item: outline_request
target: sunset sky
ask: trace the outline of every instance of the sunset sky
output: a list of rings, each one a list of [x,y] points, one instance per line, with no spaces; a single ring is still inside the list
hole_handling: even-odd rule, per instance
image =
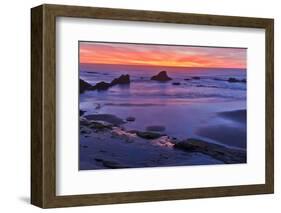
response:
[[[80,42],[80,63],[110,64],[135,65],[173,66],[178,67],[206,67],[229,68],[246,68],[246,48],[229,48],[182,46],[152,45],[119,43],[104,43],[84,42]]]

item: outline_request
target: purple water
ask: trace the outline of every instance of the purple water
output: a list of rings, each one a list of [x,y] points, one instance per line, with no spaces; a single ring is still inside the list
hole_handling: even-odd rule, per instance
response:
[[[102,81],[109,82],[123,74],[129,74],[131,79],[131,85],[117,85],[105,91],[88,91],[80,95],[80,109],[85,110],[87,114],[99,113],[106,114],[113,114],[123,119],[132,116],[136,118],[136,122],[129,122],[124,125],[127,129],[138,130],[145,130],[147,126],[156,125],[161,125],[166,127],[165,133],[171,136],[179,138],[197,137],[201,138],[203,137],[197,134],[199,129],[214,125],[221,125],[228,126],[232,128],[246,128],[245,124],[240,124],[236,122],[217,116],[218,112],[246,109],[246,83],[230,83],[226,80],[231,77],[239,79],[246,79],[246,69],[240,69],[197,68],[185,68],[146,66],[106,65],[80,64],[80,78],[92,84]],[[164,69],[173,80],[165,83],[150,80],[151,76],[155,75]],[[181,85],[173,85],[172,82],[179,82]],[[221,141],[213,140],[216,143],[222,143]],[[196,76],[201,79],[191,79]],[[236,146],[234,143],[230,146]],[[192,80],[184,80],[188,78]]]

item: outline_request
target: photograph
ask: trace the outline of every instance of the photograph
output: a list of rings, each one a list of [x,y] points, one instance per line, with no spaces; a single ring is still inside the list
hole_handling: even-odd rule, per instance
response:
[[[111,169],[180,166],[185,166],[246,163],[247,143],[246,119],[247,109],[246,105],[247,83],[247,48],[154,44],[147,44],[79,41],[79,158],[79,170]]]
[[[274,194],[274,117],[274,18],[270,15],[251,14],[247,16],[241,12],[222,15],[215,10],[219,7],[209,4],[210,12],[201,13],[157,8],[160,4],[156,4],[155,10],[133,7],[105,7],[47,4],[43,4],[31,8],[30,31],[31,38],[30,71],[30,141],[30,185],[28,189],[31,204],[41,208],[51,208],[148,202],[209,198],[267,194]]]

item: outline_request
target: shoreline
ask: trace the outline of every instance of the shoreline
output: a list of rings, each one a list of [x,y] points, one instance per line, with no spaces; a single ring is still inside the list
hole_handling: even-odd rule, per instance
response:
[[[246,149],[247,148],[247,144],[246,125],[246,113],[247,113],[245,109],[241,110],[242,109],[238,110],[237,110],[221,112],[217,113],[220,118],[226,119],[232,122],[234,122],[233,123],[226,126],[218,124],[214,125],[209,125],[211,126],[201,128],[197,131],[198,135],[217,141],[228,146],[233,146],[235,143],[235,146],[242,149]]]
[[[247,117],[247,113],[246,109],[240,109],[238,110],[234,110],[230,111],[220,112],[217,114],[219,115],[226,118],[236,121],[240,123],[246,123]]]
[[[79,170],[100,169],[133,168],[172,166],[204,165],[246,163],[246,152],[242,150],[230,148],[226,146],[216,144],[209,141],[198,138],[187,138],[183,140],[177,139],[165,134],[165,129],[158,126],[152,131],[128,130],[124,128],[123,124],[129,122],[111,114],[93,114],[95,115],[80,116],[80,146],[79,151],[80,153]],[[228,114],[230,112],[223,112]]]

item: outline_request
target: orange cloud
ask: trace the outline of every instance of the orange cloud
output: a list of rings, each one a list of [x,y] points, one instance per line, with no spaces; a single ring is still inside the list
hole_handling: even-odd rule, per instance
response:
[[[109,64],[138,65],[170,66],[181,67],[202,67],[235,68],[246,68],[246,48],[231,48],[209,47],[182,46],[176,45],[154,45],[138,44],[116,43],[106,43],[84,42],[79,43],[80,49],[80,63]]]

